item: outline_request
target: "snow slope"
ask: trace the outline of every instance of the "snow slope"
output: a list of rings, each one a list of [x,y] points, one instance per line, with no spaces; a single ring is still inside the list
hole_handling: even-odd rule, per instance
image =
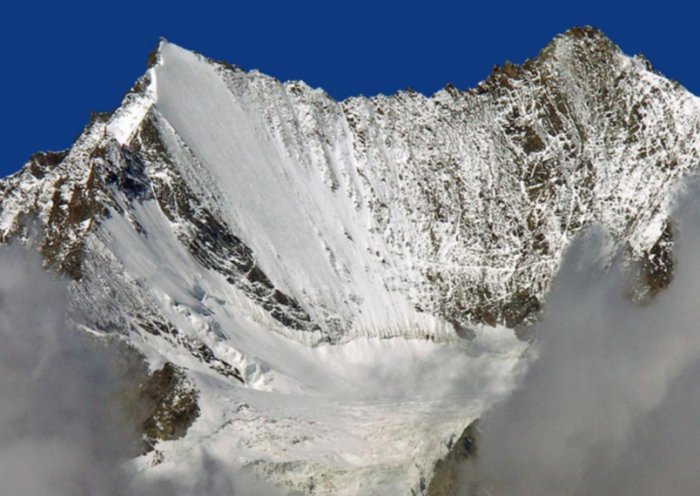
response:
[[[20,172],[0,182],[0,243],[18,239],[41,250],[48,265],[71,277],[71,304],[85,316],[84,327],[98,334],[119,336],[145,356],[153,370],[168,362],[184,370],[199,392],[200,415],[183,438],[165,442],[134,462],[144,479],[164,474],[184,480],[197,465],[187,461],[209,452],[228,467],[244,466],[279,485],[306,494],[408,494],[420,491],[452,441],[518,378],[525,349],[509,329],[536,317],[568,243],[584,226],[599,222],[608,228],[614,248],[624,249],[645,272],[649,292],[663,287],[672,275],[673,222],[668,216],[678,180],[695,171],[700,153],[700,107],[697,98],[655,72],[642,57],[628,57],[597,30],[577,27],[553,40],[537,57],[519,66],[504,64],[474,90],[462,91],[450,86],[429,97],[409,91],[339,102],[301,82],[287,82],[211,60],[163,41],[149,60],[149,68],[112,115],[95,115],[69,152],[35,154]]]
[[[380,237],[368,233],[369,213],[366,209],[355,210],[350,198],[325,186],[321,170],[291,155],[272,133],[257,105],[233,94],[211,64],[192,53],[167,43],[160,51],[161,63],[156,69],[156,110],[177,132],[182,141],[208,173],[207,183],[215,186],[213,197],[228,199],[211,206],[219,210],[222,218],[255,254],[260,265],[273,284],[283,292],[306,304],[306,309],[328,334],[338,332],[325,320],[340,318],[343,323],[352,322],[353,334],[401,333],[407,331],[441,331],[442,324],[431,316],[417,312],[403,293],[387,291],[380,260],[366,255],[368,250],[387,251]],[[178,153],[177,146],[170,153]]]
[[[455,337],[445,340],[362,337],[336,345],[322,343],[312,347],[284,336],[279,324],[218,273],[204,270],[177,242],[165,217],[152,201],[133,209],[131,222],[116,216],[104,223],[109,246],[129,274],[139,274],[138,285],[148,290],[148,297],[180,332],[208,345],[216,356],[240,370],[246,386],[221,376],[184,350],[164,348],[161,340],[146,333],[130,338],[156,368],[166,359],[186,368],[200,395],[199,403],[203,413],[183,440],[160,443],[155,452],[134,462],[143,471],[136,480],[165,477],[185,482],[197,478],[184,467],[197,467],[191,460],[205,453],[234,467],[252,470],[263,479],[303,494],[409,494],[430,478],[434,461],[444,456],[457,435],[490,404],[513,387],[526,348],[509,329],[477,327],[478,337],[472,342]],[[135,222],[150,236],[142,237],[131,226]],[[154,458],[161,462],[152,468]]]

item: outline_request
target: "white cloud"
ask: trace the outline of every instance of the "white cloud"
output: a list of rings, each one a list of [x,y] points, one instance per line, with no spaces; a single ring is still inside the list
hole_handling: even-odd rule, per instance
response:
[[[657,495],[692,496],[700,485],[700,422],[695,415],[700,405],[700,215],[695,201],[685,199],[676,252],[676,276],[670,288],[660,293],[653,303],[641,307],[629,300],[630,276],[618,263],[610,270],[603,270],[599,257],[605,250],[600,233],[593,232],[575,242],[569,251],[548,300],[547,310],[536,330],[538,356],[513,396],[493,409],[482,422],[479,457],[462,472],[466,481],[478,481],[480,494],[518,496],[564,496]]]
[[[44,272],[37,256],[28,254],[16,247],[2,247],[0,253],[0,399],[0,494],[10,496],[114,495],[120,489],[119,475],[114,468],[124,456],[126,438],[110,407],[110,398],[117,387],[109,356],[89,343],[86,338],[66,324],[67,284]]]
[[[273,494],[270,489],[251,477],[224,469],[204,451],[192,454],[191,465],[200,467],[186,480],[170,477],[134,478],[126,462],[134,453],[134,426],[127,426],[120,416],[119,389],[124,386],[113,365],[115,351],[104,346],[96,346],[87,333],[75,330],[67,321],[68,288],[66,283],[42,270],[39,256],[17,247],[0,247],[0,496],[217,496]],[[80,321],[79,316],[72,315],[70,319]]]

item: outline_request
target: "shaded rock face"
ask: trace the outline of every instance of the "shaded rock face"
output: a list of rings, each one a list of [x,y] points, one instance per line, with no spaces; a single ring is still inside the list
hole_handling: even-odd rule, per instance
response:
[[[433,477],[427,486],[425,496],[450,496],[456,494],[476,494],[478,486],[474,480],[474,488],[469,487],[470,483],[465,473],[466,462],[477,456],[478,430],[478,421],[473,421],[464,431],[455,442],[450,445],[448,455],[436,463]]]
[[[675,265],[673,256],[674,234],[673,223],[669,220],[665,225],[661,235],[651,248],[645,253],[641,260],[641,264],[644,276],[644,282],[647,288],[647,293],[652,296],[656,294],[670,285],[673,279],[673,274]]]
[[[167,361],[161,368],[150,373],[144,357],[132,347],[117,342],[113,347],[118,358],[117,365],[120,388],[117,408],[123,412],[126,423],[138,436],[138,441],[133,449],[133,455],[148,453],[155,448],[158,442],[177,439],[183,437],[188,429],[201,413],[198,403],[198,391],[183,369]]]
[[[199,415],[200,411],[197,402],[197,393],[193,386],[188,380],[184,372],[169,362],[160,369],[152,373],[141,387],[140,396],[138,403],[144,407],[147,416],[143,422],[144,440],[147,449],[151,449],[158,440],[171,440],[183,437],[189,427]]]

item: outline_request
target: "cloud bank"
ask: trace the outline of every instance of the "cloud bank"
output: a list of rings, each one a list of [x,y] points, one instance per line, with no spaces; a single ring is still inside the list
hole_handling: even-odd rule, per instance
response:
[[[676,252],[676,274],[671,286],[648,305],[635,304],[629,296],[632,276],[617,262],[611,270],[604,269],[606,246],[604,234],[596,230],[574,243],[567,254],[548,301],[547,311],[535,330],[537,356],[518,388],[505,402],[496,406],[481,422],[478,457],[462,470],[461,492],[466,495],[549,496],[639,496],[669,494],[684,496],[697,495],[700,481],[700,328],[700,216],[696,200],[684,199]]]
[[[51,276],[42,269],[38,256],[28,254],[16,247],[1,247],[0,253],[0,389],[0,494],[9,496],[84,495],[99,496],[116,494],[120,487],[120,475],[114,466],[119,464],[126,452],[127,432],[114,416],[110,403],[117,386],[111,360],[105,350],[92,346],[86,337],[67,324],[67,283]]]
[[[241,496],[279,493],[250,476],[221,465],[204,451],[193,453],[191,463],[182,474],[168,474],[145,477],[129,468],[138,439],[136,431],[119,415],[124,411],[119,403],[124,384],[115,363],[115,351],[68,323],[68,287],[66,282],[49,274],[42,268],[39,256],[17,247],[0,247],[0,397],[0,496]],[[71,321],[80,320],[79,316],[71,315]]]
[[[567,254],[548,301],[547,311],[535,330],[537,355],[517,390],[482,419],[478,456],[462,469],[460,489],[463,495],[496,496],[656,496],[663,494],[694,496],[700,484],[700,298],[700,210],[696,200],[685,200],[679,222],[675,280],[651,304],[639,306],[629,298],[631,276],[619,263],[606,269],[607,247],[604,234],[596,230],[574,243]],[[255,480],[226,468],[205,452],[194,453],[187,479],[170,474],[136,477],[125,468],[134,434],[115,414],[114,397],[120,387],[109,350],[94,346],[87,336],[66,323],[67,285],[43,271],[39,259],[15,247],[0,249],[0,496],[159,496],[215,496],[272,494]]]

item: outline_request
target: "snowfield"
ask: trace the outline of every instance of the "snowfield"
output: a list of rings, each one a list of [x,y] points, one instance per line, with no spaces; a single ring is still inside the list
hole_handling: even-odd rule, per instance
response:
[[[197,477],[186,468],[198,466],[191,461],[204,452],[232,472],[247,468],[264,480],[304,494],[410,494],[430,480],[434,461],[444,456],[462,431],[490,405],[512,388],[524,346],[503,328],[499,342],[482,344],[478,338],[472,346],[393,339],[360,338],[348,344],[291,350],[283,363],[276,363],[269,382],[264,372],[260,378],[261,389],[233,386],[209,374],[194,374],[205,414],[194,423],[185,439],[159,444],[158,455],[151,454],[135,461],[144,470],[139,477],[164,477],[185,480]],[[162,455],[165,461],[152,468],[153,457]]]
[[[187,469],[202,470],[191,460],[206,453],[232,472],[247,468],[263,479],[291,490],[316,494],[408,494],[430,479],[433,463],[442,456],[470,422],[479,417],[488,406],[511,390],[524,365],[525,346],[509,328],[475,327],[476,336],[471,342],[455,336],[448,340],[362,337],[334,345],[323,343],[313,347],[272,331],[280,325],[245,299],[220,273],[203,270],[171,237],[165,218],[155,205],[147,203],[133,210],[134,218],[152,237],[139,237],[124,218],[115,217],[104,223],[114,254],[124,261],[127,272],[140,274],[139,285],[148,289],[152,300],[159,303],[161,312],[182,331],[208,344],[216,355],[241,370],[246,386],[223,378],[187,353],[162,347],[161,341],[146,335],[136,342],[154,368],[161,367],[164,357],[187,368],[199,391],[202,413],[183,439],[158,444],[157,451],[135,461],[142,477],[165,477],[185,482],[195,477]]]

